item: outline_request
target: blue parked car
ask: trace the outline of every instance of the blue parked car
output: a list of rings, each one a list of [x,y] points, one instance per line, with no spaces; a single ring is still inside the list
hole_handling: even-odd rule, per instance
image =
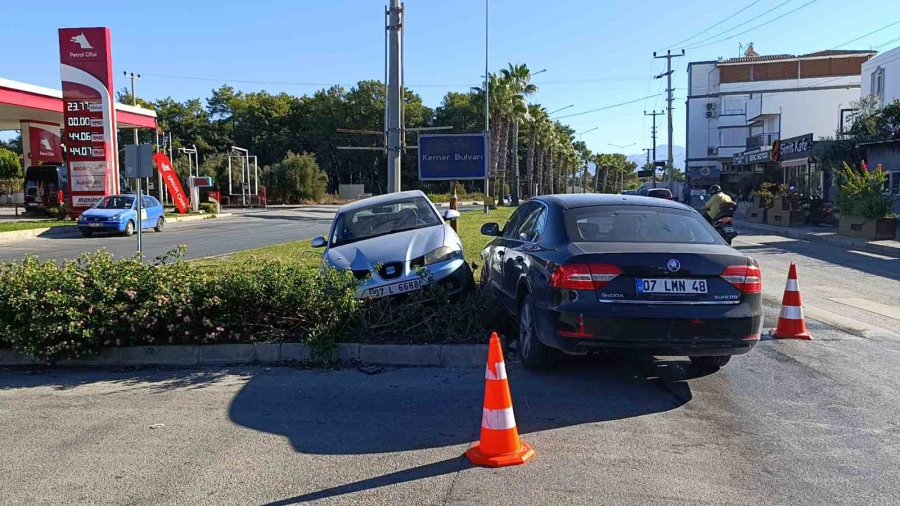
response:
[[[136,195],[114,195],[105,197],[93,207],[83,212],[78,219],[78,226],[83,236],[89,237],[95,232],[117,232],[128,237],[134,233],[137,221],[136,200]],[[164,209],[160,202],[152,196],[143,196],[141,213],[143,217],[141,224],[143,230],[153,229],[158,232],[162,231],[165,224]]]

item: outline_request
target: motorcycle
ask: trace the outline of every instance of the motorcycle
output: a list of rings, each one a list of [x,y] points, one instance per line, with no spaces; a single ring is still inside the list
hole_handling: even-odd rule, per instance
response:
[[[732,241],[738,234],[734,226],[734,214],[737,208],[736,204],[727,204],[722,206],[721,210],[716,218],[712,220],[713,226],[716,230],[726,241],[731,246]]]

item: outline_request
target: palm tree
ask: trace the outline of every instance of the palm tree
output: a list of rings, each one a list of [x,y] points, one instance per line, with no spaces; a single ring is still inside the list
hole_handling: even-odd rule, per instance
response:
[[[539,157],[536,160],[536,156],[538,137],[538,133],[541,128],[541,124],[547,120],[547,111],[539,105],[529,105],[527,120],[529,124],[529,131],[528,146],[526,160],[526,178],[528,190],[527,193],[528,197],[534,196],[535,190],[534,184],[540,182],[537,172],[539,168],[536,163],[540,164]]]
[[[537,92],[538,88],[531,81],[532,75],[527,65],[517,65],[509,64],[507,69],[502,70],[503,79],[507,82],[510,100],[506,112],[508,113],[507,120],[510,130],[509,142],[510,142],[511,179],[510,183],[512,199],[512,205],[517,206],[519,201],[520,178],[518,152],[518,143],[519,121],[528,119],[529,112],[526,98]]]

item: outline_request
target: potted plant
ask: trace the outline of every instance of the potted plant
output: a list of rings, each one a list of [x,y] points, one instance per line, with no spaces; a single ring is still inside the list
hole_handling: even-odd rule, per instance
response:
[[[837,201],[841,214],[839,229],[839,234],[874,240],[894,239],[896,235],[896,218],[892,216],[892,199],[883,193],[887,177],[880,164],[876,170],[856,171],[845,163],[841,176],[840,191]]]

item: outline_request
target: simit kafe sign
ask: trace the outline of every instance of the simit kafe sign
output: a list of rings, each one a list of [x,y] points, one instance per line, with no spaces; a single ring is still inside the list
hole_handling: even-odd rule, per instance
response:
[[[486,173],[486,160],[485,137],[481,134],[459,134],[455,135],[420,135],[418,141],[418,154],[419,176],[421,180],[450,180],[483,179]]]

